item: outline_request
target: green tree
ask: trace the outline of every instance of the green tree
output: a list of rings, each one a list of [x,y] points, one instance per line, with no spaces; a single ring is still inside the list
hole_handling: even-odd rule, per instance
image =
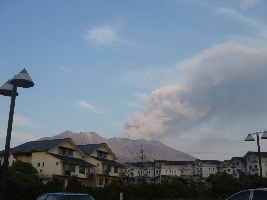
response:
[[[18,200],[16,199],[25,200],[31,200],[35,199],[43,192],[44,186],[39,180],[38,171],[33,167],[31,163],[24,162],[19,160],[16,160],[8,170],[8,179],[7,198],[10,200]]]
[[[61,192],[65,190],[64,183],[65,182],[63,182],[57,177],[53,176],[52,180],[49,180],[45,186],[46,192]]]
[[[208,179],[211,185],[210,186],[210,195],[217,198],[219,197],[224,198],[229,196],[243,189],[243,186],[242,181],[241,181],[237,178],[236,178],[229,174],[225,173],[219,174],[219,173],[217,174],[212,174]]]
[[[70,176],[68,179],[68,183],[65,189],[66,189],[67,192],[79,193],[83,193],[85,191],[85,187],[83,186],[81,182],[79,182],[78,176],[74,175]]]

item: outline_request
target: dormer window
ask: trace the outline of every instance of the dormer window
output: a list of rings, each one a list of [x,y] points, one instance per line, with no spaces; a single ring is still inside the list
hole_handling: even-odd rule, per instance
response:
[[[97,157],[102,158],[107,158],[108,153],[103,151],[97,151]]]

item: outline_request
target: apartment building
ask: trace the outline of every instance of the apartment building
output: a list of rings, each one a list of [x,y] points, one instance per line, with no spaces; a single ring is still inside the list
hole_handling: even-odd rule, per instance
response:
[[[252,152],[250,151],[245,154],[244,158],[246,161],[246,168],[245,170],[246,174],[255,175],[260,175],[259,159],[259,155],[258,152]],[[261,157],[262,175],[263,177],[267,177],[267,152],[261,152]]]
[[[246,173],[247,163],[246,164],[246,159],[243,157],[232,157],[232,158],[229,163],[231,168],[231,173],[228,173],[237,178],[239,178],[239,175],[241,171]]]
[[[66,186],[68,177],[75,174],[84,185],[88,185],[88,174],[93,173],[93,169],[95,165],[91,163],[84,160],[86,156],[70,138],[66,138],[62,139],[48,140],[27,142],[16,147],[10,149],[9,165],[11,165],[14,160],[19,160],[31,163],[38,171],[41,182],[46,183],[51,180],[53,176],[57,176]],[[0,151],[1,161],[3,160],[4,151]]]
[[[19,160],[31,163],[38,171],[40,179],[43,183],[47,183],[54,176],[58,177],[66,186],[68,177],[75,174],[81,183],[88,186],[103,186],[104,184],[108,184],[114,179],[120,179],[124,174],[122,173],[124,169],[122,165],[116,162],[117,157],[108,146],[106,143],[98,144],[76,145],[71,138],[66,138],[64,139],[60,139],[37,141],[27,142],[16,147],[10,149],[9,164],[10,166],[14,160]],[[4,157],[4,151],[0,151],[1,165]]]
[[[232,168],[230,162],[230,160],[226,160],[222,161],[219,165],[219,173],[225,173],[232,174]]]
[[[139,184],[143,181],[150,183],[157,183],[159,182],[160,172],[160,164],[157,162],[153,162],[147,161],[145,162],[136,162],[134,163],[128,162],[124,164],[125,172],[125,181],[126,183]]]
[[[217,174],[215,173],[219,172],[219,165],[221,162],[222,161],[214,160],[203,160],[197,159],[195,162],[195,175],[197,175],[204,179],[208,178],[211,174]]]
[[[117,180],[123,178],[124,178],[124,165],[121,164],[114,161],[118,159],[116,156],[108,146],[105,142],[100,144],[96,144],[78,145],[78,146],[86,156],[84,160],[91,163],[95,166],[94,168],[94,172],[95,173],[91,174],[91,181],[89,185],[98,187],[107,184],[111,183],[112,180]]]

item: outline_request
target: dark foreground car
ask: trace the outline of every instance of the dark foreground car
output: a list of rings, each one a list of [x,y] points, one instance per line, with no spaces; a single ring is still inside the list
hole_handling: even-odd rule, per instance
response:
[[[235,194],[227,199],[228,200],[267,200],[267,190],[266,188],[264,189],[251,189],[242,191]]]
[[[38,197],[37,200],[95,200],[92,196],[88,194],[74,193],[48,193],[44,194]]]

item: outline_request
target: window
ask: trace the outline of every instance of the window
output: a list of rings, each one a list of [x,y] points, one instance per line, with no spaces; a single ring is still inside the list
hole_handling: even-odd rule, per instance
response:
[[[65,171],[65,175],[70,175],[71,172],[75,172],[75,169],[76,165],[67,163],[66,162],[63,166],[63,168]]]
[[[69,150],[69,156],[73,157],[74,150],[73,152],[73,150]]]
[[[107,155],[108,153],[100,151],[97,151],[97,157],[103,158],[107,158]]]
[[[249,200],[250,192],[251,191],[245,191],[247,192],[242,192],[237,194],[230,198],[228,199],[231,200]]]
[[[85,174],[85,166],[79,166],[79,173],[81,174]]]
[[[253,200],[258,200],[267,199],[267,192],[265,191],[254,191],[253,196]]]
[[[74,150],[62,147],[59,147],[58,154],[69,156],[73,157],[74,151]]]
[[[39,164],[38,162],[37,167],[40,167],[40,163]]]
[[[59,154],[65,155],[66,153],[66,149],[60,148],[59,149]]]
[[[57,200],[58,199],[57,196],[51,195],[49,195],[46,200]]]
[[[118,166],[114,166],[114,173],[118,173]]]
[[[105,178],[105,185],[108,185],[109,183],[109,179],[107,178]]]
[[[37,200],[45,200],[47,196],[48,195],[44,195],[40,196]]]
[[[100,178],[99,181],[99,185],[104,185],[104,178]]]
[[[71,164],[70,170],[72,171],[70,172],[75,172],[75,167],[77,167],[73,164]]]
[[[42,165],[44,168],[45,163],[43,161]]]

